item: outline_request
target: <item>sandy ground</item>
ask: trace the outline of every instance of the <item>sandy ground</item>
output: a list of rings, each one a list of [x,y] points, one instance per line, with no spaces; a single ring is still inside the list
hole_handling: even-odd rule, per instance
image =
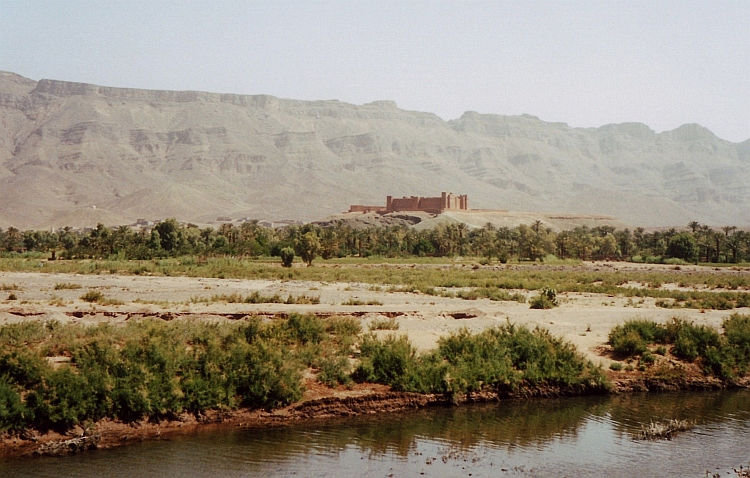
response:
[[[464,327],[475,332],[510,321],[516,324],[543,327],[573,343],[596,363],[608,364],[609,360],[598,353],[597,348],[605,344],[609,330],[628,319],[641,318],[662,322],[677,317],[719,328],[722,320],[733,312],[689,309],[672,310],[655,307],[655,299],[622,298],[598,294],[563,293],[559,295],[561,306],[550,310],[531,310],[528,305],[515,302],[496,302],[484,299],[470,301],[411,293],[372,291],[369,284],[169,277],[155,277],[1,272],[0,288],[16,285],[18,290],[0,290],[0,324],[37,319],[47,320],[54,319],[68,323],[123,322],[133,318],[155,315],[166,318],[237,319],[245,315],[299,312],[326,315],[352,315],[361,319],[364,331],[373,320],[391,317],[400,325],[397,334],[406,334],[419,350],[428,350],[435,347],[439,338]],[[191,303],[191,298],[237,293],[247,295],[257,290],[264,295],[311,295],[320,297],[320,305],[204,303]],[[90,289],[99,290],[108,298],[123,301],[123,305],[108,306],[92,305],[80,300],[80,296]],[[383,305],[341,305],[351,299],[362,301],[380,301]],[[80,284],[80,289],[53,290],[58,283]],[[17,300],[5,300],[10,293],[17,295]],[[535,294],[527,291],[517,291],[530,296]],[[378,331],[384,335],[392,331]]]

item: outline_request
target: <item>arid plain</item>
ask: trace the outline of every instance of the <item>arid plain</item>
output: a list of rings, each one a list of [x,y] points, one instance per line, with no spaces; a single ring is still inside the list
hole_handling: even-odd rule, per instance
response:
[[[530,327],[543,327],[573,343],[593,361],[606,366],[611,361],[604,352],[610,329],[631,319],[648,319],[663,323],[675,317],[716,328],[734,311],[685,308],[671,309],[656,306],[657,298],[641,298],[610,294],[563,292],[559,294],[560,306],[547,310],[530,309],[529,304],[515,301],[498,301],[482,298],[472,300],[388,289],[364,282],[326,282],[303,280],[258,280],[124,275],[111,274],[91,275],[40,272],[0,272],[0,284],[13,291],[18,300],[0,300],[0,323],[13,323],[33,318],[71,323],[95,324],[101,322],[121,323],[134,318],[159,317],[168,320],[235,320],[254,315],[272,317],[296,312],[321,316],[349,316],[358,318],[366,330],[371,322],[388,318],[398,323],[398,329],[376,331],[382,335],[393,333],[407,336],[420,351],[434,349],[439,338],[463,328],[476,332],[509,322]],[[704,286],[679,287],[680,279],[700,272],[721,275],[741,275],[750,273],[749,268],[727,268],[717,269],[701,266],[675,266],[610,262],[586,262],[574,267],[575,271],[622,271],[652,273],[669,272],[675,282],[659,284],[657,288],[665,290],[709,290]],[[276,294],[282,297],[306,295],[319,298],[319,304],[231,303],[220,297],[245,296],[255,292],[268,296]],[[392,264],[362,265],[348,267],[401,269],[448,267],[466,270],[471,268],[491,270],[501,277],[505,270],[520,266],[484,266],[461,263],[441,266]],[[82,301],[80,296],[88,290],[101,291],[115,305],[103,305]],[[511,291],[531,298],[537,292],[526,290]],[[633,282],[625,286],[635,288],[649,287],[648,283]],[[565,270],[567,266],[547,266],[546,269]],[[537,266],[522,266],[529,271]],[[321,267],[342,267],[334,264]]]

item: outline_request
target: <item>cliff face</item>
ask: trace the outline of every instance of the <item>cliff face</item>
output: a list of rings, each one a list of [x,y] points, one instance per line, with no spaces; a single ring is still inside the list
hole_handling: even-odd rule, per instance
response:
[[[211,222],[218,216],[312,220],[345,210],[353,203],[384,204],[385,195],[435,195],[444,190],[469,195],[472,207],[615,215],[633,225],[683,225],[692,220],[715,225],[750,225],[750,140],[739,144],[723,141],[701,126],[687,125],[658,135],[643,124],[606,125],[600,128],[573,128],[561,123],[548,123],[531,116],[496,116],[467,112],[457,120],[445,121],[432,114],[399,110],[393,102],[383,101],[360,106],[333,101],[296,101],[261,95],[250,96],[196,92],[148,91],[47,80],[35,82],[10,73],[0,73],[0,227],[35,227],[131,223],[137,218],[156,219],[171,217],[194,222]]]

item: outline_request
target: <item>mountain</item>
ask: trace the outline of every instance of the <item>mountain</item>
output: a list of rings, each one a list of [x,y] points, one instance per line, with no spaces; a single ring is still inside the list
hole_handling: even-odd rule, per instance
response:
[[[594,128],[574,128],[528,116],[500,116],[467,112],[460,118],[446,122],[434,114],[401,110],[390,100],[358,106],[337,101],[298,101],[267,96],[127,89],[51,80],[33,81],[12,73],[0,74],[0,227],[37,228],[68,225],[127,224],[139,218],[160,219],[171,217],[198,223],[213,223],[217,217],[314,220],[346,210],[350,204],[384,204],[386,195],[438,196],[441,191],[467,194],[472,208],[611,215],[635,226],[682,226],[693,220],[712,225],[750,226],[750,140],[738,144],[724,141],[699,125],[690,124],[659,134],[639,123],[615,124]]]

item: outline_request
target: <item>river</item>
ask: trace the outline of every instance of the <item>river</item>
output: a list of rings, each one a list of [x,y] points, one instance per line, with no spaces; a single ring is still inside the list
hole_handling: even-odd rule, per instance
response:
[[[258,429],[230,427],[60,458],[7,459],[0,461],[0,477],[181,477],[255,477],[259,476],[372,477],[491,477],[502,476],[543,477],[705,477],[707,471],[733,477],[732,468],[750,464],[750,391],[733,391],[544,399],[425,409],[416,411]],[[696,427],[669,440],[649,441],[636,439],[642,425],[671,418],[691,420]]]

